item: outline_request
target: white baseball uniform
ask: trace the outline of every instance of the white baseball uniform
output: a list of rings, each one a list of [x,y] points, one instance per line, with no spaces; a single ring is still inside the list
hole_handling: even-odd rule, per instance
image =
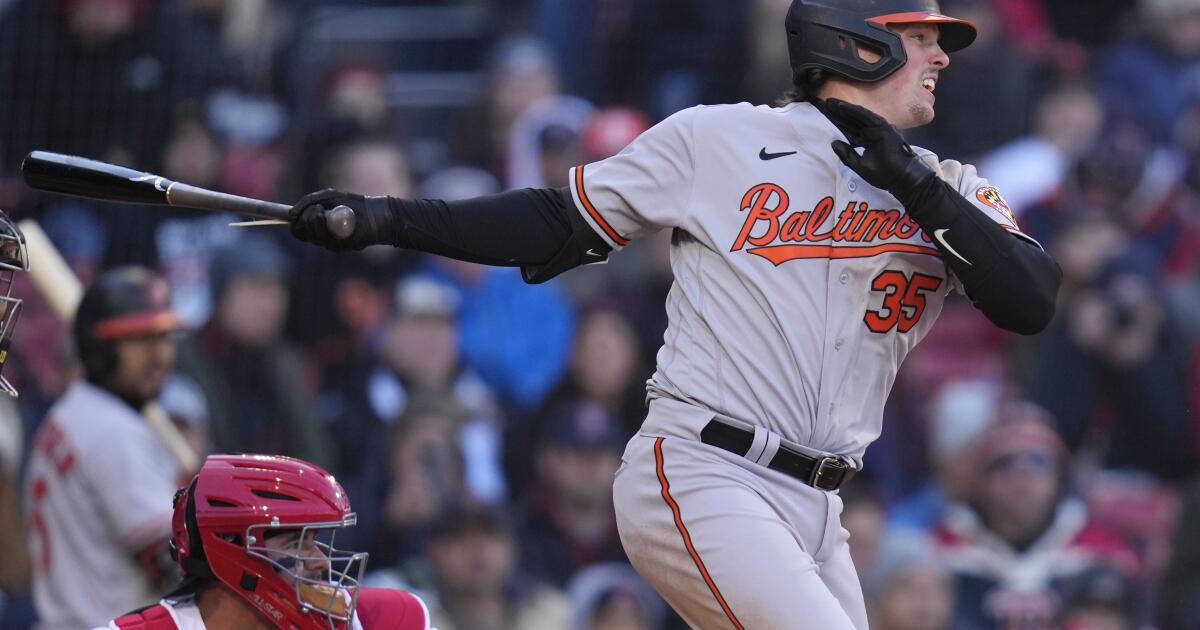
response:
[[[861,468],[862,452],[880,433],[883,407],[901,361],[930,329],[955,281],[937,248],[889,193],[870,186],[839,160],[829,145],[844,135],[809,103],[795,103],[778,108],[745,104],[695,107],[678,113],[643,134],[618,156],[571,170],[571,193],[584,218],[614,249],[661,227],[673,229],[671,262],[675,281],[667,300],[669,324],[648,389],[651,404],[641,432],[629,442],[613,493],[623,543],[634,565],[691,625],[702,628],[867,628],[864,604],[839,518],[841,499],[766,466],[782,444],[803,453],[839,455]],[[916,149],[943,178],[1002,227],[1018,230],[999,194],[971,167]],[[700,442],[700,432],[713,419],[754,432],[754,443],[744,458]]]
[[[34,568],[33,582],[35,603],[42,629],[93,628],[124,612],[157,601],[159,596],[135,561],[135,553],[169,537],[173,495],[179,485],[181,471],[169,452],[135,411],[111,393],[86,382],[76,382],[50,410],[34,440],[25,478],[25,506],[28,523],[28,543]]]

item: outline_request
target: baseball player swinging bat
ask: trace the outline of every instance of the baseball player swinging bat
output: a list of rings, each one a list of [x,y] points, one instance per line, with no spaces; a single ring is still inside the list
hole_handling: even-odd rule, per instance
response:
[[[106,201],[184,207],[212,211],[225,211],[270,219],[286,223],[290,206],[210,190],[174,181],[161,176],[87,158],[44,151],[33,151],[23,161],[21,171],[25,183],[31,187],[44,191]],[[346,206],[340,206],[326,213],[326,220],[329,231],[339,238],[346,238],[354,232],[356,217],[354,211]]]

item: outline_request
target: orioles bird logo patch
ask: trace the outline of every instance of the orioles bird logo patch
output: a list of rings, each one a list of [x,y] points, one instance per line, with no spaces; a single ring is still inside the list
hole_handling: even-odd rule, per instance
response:
[[[981,202],[1005,215],[1011,221],[1016,224],[1015,219],[1009,206],[995,187],[989,186],[978,188],[976,195]]]

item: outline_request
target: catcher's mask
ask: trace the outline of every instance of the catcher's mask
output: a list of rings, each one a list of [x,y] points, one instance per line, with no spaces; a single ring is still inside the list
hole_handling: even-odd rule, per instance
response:
[[[192,589],[198,580],[216,579],[280,627],[310,630],[340,630],[350,627],[368,554],[343,551],[333,546],[336,532],[357,522],[343,489],[333,477],[319,467],[293,458],[259,455],[211,455],[189,485],[176,494],[171,546],[186,578],[182,590]]]
[[[0,390],[14,397],[18,395],[17,391],[2,374],[3,368],[7,361],[16,325],[21,312],[22,300],[12,296],[13,282],[17,271],[27,272],[29,268],[29,260],[24,235],[14,222],[2,211],[0,211]]]

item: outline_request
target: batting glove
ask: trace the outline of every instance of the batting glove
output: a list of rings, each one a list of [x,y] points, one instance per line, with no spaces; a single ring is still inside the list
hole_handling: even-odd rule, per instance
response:
[[[366,197],[362,195],[327,189],[305,195],[289,211],[290,232],[299,240],[316,244],[335,252],[358,251],[368,246],[384,242],[389,211],[386,197]],[[356,220],[353,233],[345,238],[340,238],[330,232],[325,215],[328,211],[342,205],[347,206],[354,211]]]
[[[883,118],[863,107],[836,99],[828,99],[816,105],[843,133],[850,143],[837,140],[832,143],[832,149],[845,164],[873,186],[891,193],[902,200],[931,176],[937,176],[916,154],[897,129]],[[861,147],[863,151],[861,155],[854,147]]]

